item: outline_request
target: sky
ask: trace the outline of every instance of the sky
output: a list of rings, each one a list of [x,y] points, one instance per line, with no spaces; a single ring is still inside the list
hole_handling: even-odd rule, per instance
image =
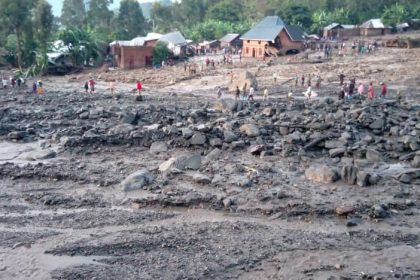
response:
[[[61,14],[62,5],[64,0],[48,0],[48,1],[53,7],[53,12],[55,16],[60,16]],[[112,1],[114,2],[112,6],[111,5],[111,9],[117,8],[119,5],[120,0],[116,0]],[[153,2],[157,0],[137,0],[141,3],[149,2]]]

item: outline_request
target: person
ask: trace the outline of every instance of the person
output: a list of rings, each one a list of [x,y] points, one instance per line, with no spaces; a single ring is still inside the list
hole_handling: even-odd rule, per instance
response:
[[[38,94],[43,94],[44,92],[43,84],[42,80],[40,80],[38,81],[37,90]]]
[[[91,93],[92,95],[95,91],[95,85],[96,83],[92,77],[89,81],[90,94]]]
[[[222,91],[221,87],[218,87],[217,94],[217,98],[220,99],[222,95]]]
[[[397,101],[399,105],[400,103],[401,105],[402,95],[400,91],[399,89],[397,92]]]
[[[33,93],[36,94],[37,92],[37,84],[34,80],[32,88],[33,89]]]
[[[277,73],[278,72],[274,72],[273,75],[273,83],[275,84],[277,81],[277,76],[278,78]]]
[[[163,69],[165,66],[165,61],[163,59],[161,64],[162,66]]]
[[[303,87],[305,83],[305,78],[304,74],[302,74],[301,79],[301,86]]]
[[[298,85],[299,79],[298,75],[296,75],[295,80],[295,87],[299,86]]]
[[[2,84],[4,89],[6,89],[8,84],[8,82],[6,78],[4,76],[2,79]]]
[[[363,83],[360,83],[357,90],[359,95],[359,96],[363,96],[365,92],[365,87]]]
[[[16,84],[16,80],[13,76],[11,79],[11,86],[14,88]]]
[[[141,95],[142,87],[142,85],[140,81],[137,81],[136,86],[138,96],[139,95]]]
[[[253,87],[251,86],[249,90],[248,101],[250,101],[250,100],[254,101],[254,97],[253,96],[255,91]]]
[[[111,93],[112,94],[114,94],[115,88],[115,80],[111,80],[110,84],[109,85]]]
[[[355,88],[355,80],[353,79],[350,80],[349,89],[349,95],[350,99],[349,97],[350,100],[353,95]]]
[[[187,62],[184,62],[184,72],[187,72]]]
[[[311,74],[309,74],[308,77],[308,82],[307,80],[308,87],[311,87]]]
[[[344,83],[341,87],[339,95],[339,100],[343,100],[345,97],[346,89],[347,85],[345,84]]]
[[[386,98],[385,97],[387,93],[387,86],[385,82],[381,83],[382,87],[381,92],[382,98]]]
[[[269,89],[265,88],[263,94],[263,101],[267,100],[268,102],[269,98],[269,95],[268,90]]]
[[[344,83],[344,80],[345,76],[342,72],[339,76],[340,81],[340,85],[341,87]]]
[[[318,75],[316,79],[316,88],[319,89],[320,87],[321,81],[321,77]]]
[[[289,102],[292,100],[293,92],[291,88],[287,96],[287,98]]]
[[[240,90],[238,86],[236,88],[235,95],[235,99],[236,101],[239,100],[240,94]]]
[[[231,71],[230,76],[230,82],[233,83],[234,79],[234,73],[235,72]]]
[[[368,98],[369,100],[373,100],[375,98],[375,94],[373,84],[371,81],[368,88]]]
[[[305,91],[305,95],[309,101],[310,99],[311,101],[312,90],[311,86],[308,86],[308,88],[306,92]]]
[[[84,87],[85,91],[86,95],[87,94],[89,89],[89,85],[88,81],[85,81]]]
[[[247,83],[245,83],[242,89],[244,97],[245,96],[246,96]]]

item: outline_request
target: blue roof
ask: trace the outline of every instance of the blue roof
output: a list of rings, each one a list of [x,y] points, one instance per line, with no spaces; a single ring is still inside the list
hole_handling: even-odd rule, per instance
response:
[[[242,40],[253,40],[270,41],[274,41],[275,39],[285,26],[284,22],[280,17],[276,16],[268,16],[258,23],[250,30],[241,37]]]

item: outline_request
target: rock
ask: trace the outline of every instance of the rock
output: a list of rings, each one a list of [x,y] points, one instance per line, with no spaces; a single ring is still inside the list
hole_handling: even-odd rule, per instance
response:
[[[188,139],[192,137],[193,133],[193,132],[190,128],[184,127],[186,128],[181,128],[182,136],[186,139]]]
[[[358,171],[357,174],[357,185],[361,187],[365,187],[369,185],[369,182],[370,174],[366,172],[360,171]]]
[[[159,171],[164,172],[166,172],[174,168],[180,170],[198,170],[201,166],[201,156],[199,155],[182,155],[177,157],[173,157],[166,161],[162,163],[159,167]]]
[[[357,174],[358,170],[355,166],[351,165],[344,165],[341,171],[341,177],[344,182],[351,185],[355,185],[357,182]]]
[[[336,214],[339,216],[347,215],[354,212],[355,211],[354,207],[350,206],[340,206],[342,207],[337,207],[335,210]]]
[[[205,158],[207,162],[216,161],[220,156],[222,152],[220,149],[216,148],[214,149],[208,154],[207,155]]]
[[[244,177],[239,177],[241,178],[237,178],[236,183],[238,187],[245,188],[251,187],[251,182],[248,178]]]
[[[420,168],[420,155],[416,155],[413,159],[411,163],[412,167],[415,168]]]
[[[251,85],[255,90],[258,90],[258,83],[256,78],[253,74],[248,71],[244,71],[244,72],[238,74],[234,81],[230,84],[229,88],[229,92],[235,92],[237,86],[242,91],[243,88],[246,83],[247,89],[249,89]]]
[[[255,156],[259,156],[260,155],[263,150],[264,152],[265,146],[263,145],[255,145],[257,146],[253,146],[248,149],[248,150],[251,154]]]
[[[351,220],[347,221],[346,226],[349,227],[354,227],[358,225],[358,221],[355,219],[349,219]]]
[[[193,145],[203,145],[205,144],[207,140],[205,135],[203,133],[197,132],[191,138],[190,143]]]
[[[275,109],[274,109],[270,107],[266,108],[260,113],[264,116],[269,117],[270,117],[274,115],[275,113]]]
[[[216,174],[213,178],[211,184],[216,185],[224,181],[224,177],[219,174]]]
[[[157,141],[159,142],[153,142],[151,146],[149,151],[152,153],[156,154],[166,152],[168,151],[168,148],[166,143],[162,141]]]
[[[372,129],[377,130],[383,130],[383,129],[385,125],[385,120],[381,118],[376,119],[374,122],[371,123],[369,127]]]
[[[329,167],[325,165],[314,165],[305,170],[305,175],[306,179],[321,183],[331,183],[336,181],[340,179],[340,176],[337,170],[334,168]]]
[[[14,132],[10,132],[7,136],[8,140],[22,140],[25,136],[25,132],[21,131],[12,131]]]
[[[34,151],[26,153],[20,157],[30,161],[41,160],[54,158],[56,157],[56,153],[54,150],[50,149],[46,149],[44,150]]]
[[[256,137],[260,135],[259,128],[254,124],[245,124],[240,127],[240,132],[247,135],[247,136],[252,137]]]
[[[148,170],[144,169],[139,171],[138,171],[130,175],[125,179],[121,182],[122,187],[124,192],[127,192],[142,189],[143,187],[148,185],[152,183],[155,179],[153,175]]]
[[[224,133],[224,140],[226,143],[230,143],[237,140],[238,138],[238,137],[235,133],[230,130],[225,130]]]
[[[207,176],[203,174],[199,173],[195,173],[193,176],[193,180],[198,183],[201,184],[207,184],[211,183],[212,179]]]
[[[118,134],[128,134],[136,128],[133,125],[129,124],[120,124],[115,126],[110,129],[109,129],[108,133],[109,135]]]
[[[370,174],[369,179],[369,185],[373,186],[377,184],[378,184],[379,180],[380,180],[380,176],[376,174]]]
[[[237,107],[237,103],[234,99],[228,98],[221,98],[223,99],[218,99],[215,104],[215,107],[214,107],[216,111],[224,113],[230,113],[235,112]]]
[[[223,145],[223,141],[219,138],[214,138],[209,141],[209,142],[212,147],[221,147]]]
[[[280,126],[279,131],[281,135],[285,136],[289,134],[289,128],[285,126]]]
[[[378,205],[379,204],[372,206],[372,207],[369,212],[369,216],[372,218],[376,218],[381,219],[387,218],[389,216],[388,207],[387,207],[384,205]]]
[[[344,148],[345,148],[345,143],[341,141],[333,140],[328,140],[330,141],[325,141],[325,148],[329,149]]]
[[[374,149],[368,149],[366,152],[366,158],[368,161],[375,162],[381,162],[383,161],[383,157],[382,157],[381,153]]]
[[[222,202],[225,208],[229,208],[233,203],[233,201],[229,198],[224,198]]]
[[[409,174],[402,174],[399,179],[400,182],[406,184],[410,184],[412,181],[412,176]]]
[[[129,112],[128,112],[123,116],[122,121],[122,123],[130,124],[132,125],[136,123],[137,117],[137,113]]]
[[[346,151],[346,148],[337,148],[329,150],[329,153],[332,158],[343,155]]]

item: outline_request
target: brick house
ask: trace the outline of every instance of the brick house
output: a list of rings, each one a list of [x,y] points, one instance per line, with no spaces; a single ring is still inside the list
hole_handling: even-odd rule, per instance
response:
[[[383,35],[390,34],[392,30],[392,28],[388,26],[386,26],[382,23],[381,19],[372,19],[365,22],[361,25],[360,26],[360,35],[363,36],[379,36]]]
[[[220,39],[219,40],[221,49],[222,48],[241,48],[242,46],[242,40],[239,38],[241,37],[240,34],[236,34],[231,33],[227,34],[223,37]]]
[[[250,30],[241,37],[242,42],[243,40],[242,55],[244,57],[259,58],[264,58],[265,56],[282,54],[295,53],[302,50],[304,42],[304,34],[302,29],[297,26],[286,25],[280,17],[276,16],[268,16],[258,23]]]
[[[358,26],[354,25],[348,25],[336,23],[332,23],[324,28],[323,33],[324,38],[340,39],[348,37],[360,36],[360,30]]]

